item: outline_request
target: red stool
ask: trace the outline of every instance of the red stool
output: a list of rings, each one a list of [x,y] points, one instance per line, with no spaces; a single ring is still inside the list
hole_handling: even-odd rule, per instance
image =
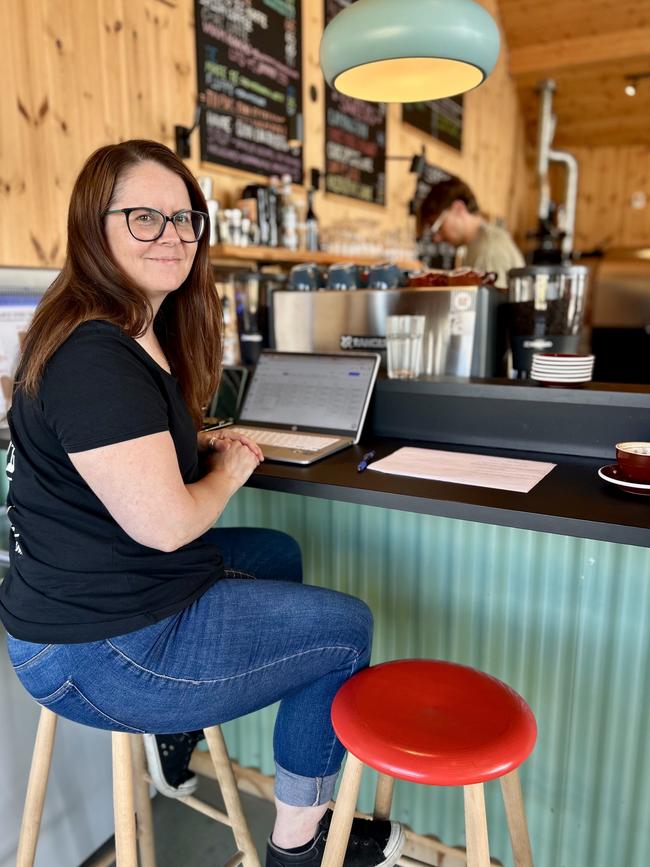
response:
[[[489,867],[490,861],[483,784],[490,779],[500,778],[516,867],[534,867],[517,767],[531,754],[536,738],[536,723],[532,711],[521,697],[503,682],[472,668],[444,661],[420,660],[397,660],[363,670],[344,684],[335,697],[331,714],[335,731],[349,753],[329,833],[322,867],[341,867],[355,810],[364,763],[380,772],[374,814],[378,818],[389,818],[394,779],[401,779],[426,785],[463,786],[468,867]]]

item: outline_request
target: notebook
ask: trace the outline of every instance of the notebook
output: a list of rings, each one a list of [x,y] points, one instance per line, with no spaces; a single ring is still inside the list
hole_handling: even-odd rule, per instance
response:
[[[289,463],[307,465],[357,442],[360,437],[380,362],[380,355],[356,353],[323,354],[264,351],[259,358],[234,429],[248,436],[259,444],[266,459]]]

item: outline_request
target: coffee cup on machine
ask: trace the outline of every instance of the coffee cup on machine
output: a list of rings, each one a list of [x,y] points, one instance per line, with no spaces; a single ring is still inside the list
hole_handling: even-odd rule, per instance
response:
[[[398,265],[390,263],[383,263],[371,267],[369,272],[368,281],[368,288],[373,289],[394,289],[399,288],[404,274]]]
[[[293,290],[302,291],[314,291],[321,287],[321,274],[318,265],[314,263],[304,263],[292,266],[289,276],[289,288]]]
[[[327,281],[327,288],[337,290],[356,290],[360,285],[360,270],[358,266],[354,264],[347,263],[345,264],[338,264],[332,265],[329,269]]]

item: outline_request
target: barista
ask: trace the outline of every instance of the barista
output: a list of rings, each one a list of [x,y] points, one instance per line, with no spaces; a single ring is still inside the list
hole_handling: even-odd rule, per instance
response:
[[[452,177],[433,186],[420,206],[418,217],[420,236],[428,231],[435,243],[445,242],[455,247],[466,246],[464,265],[480,271],[492,271],[497,273],[496,286],[507,287],[507,274],[510,269],[525,266],[525,260],[509,233],[503,228],[486,222],[481,215],[475,196],[467,184],[458,178]]]

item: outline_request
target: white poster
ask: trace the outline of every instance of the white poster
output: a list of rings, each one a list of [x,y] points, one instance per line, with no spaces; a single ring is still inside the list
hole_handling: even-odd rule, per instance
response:
[[[41,299],[42,295],[0,295],[0,426],[6,426],[6,415],[11,403],[12,388],[20,351],[21,341],[33,316],[35,308]]]

